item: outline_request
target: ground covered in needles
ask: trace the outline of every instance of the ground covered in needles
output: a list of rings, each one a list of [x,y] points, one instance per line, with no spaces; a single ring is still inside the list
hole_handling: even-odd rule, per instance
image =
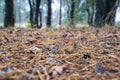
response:
[[[59,30],[49,30],[29,29],[17,28],[1,29],[0,32],[0,80],[120,80],[120,29],[111,27],[105,28],[83,27],[84,28],[71,29],[67,31],[63,29]]]

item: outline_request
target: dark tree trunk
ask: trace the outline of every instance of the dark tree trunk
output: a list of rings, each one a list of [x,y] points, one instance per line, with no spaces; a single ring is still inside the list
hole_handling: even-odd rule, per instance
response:
[[[35,19],[34,22],[35,20],[34,26],[35,24],[38,28],[38,16],[39,12],[40,2],[42,0],[36,0],[36,4],[35,11]]]
[[[60,0],[60,6],[59,17],[59,25],[61,25],[62,21],[62,0]]]
[[[4,26],[7,27],[11,26],[14,27],[14,5],[13,0],[5,0],[5,15],[4,22]]]
[[[107,5],[107,12],[106,10],[107,15],[105,19],[106,24],[113,26],[115,22],[115,16],[116,12],[119,2],[119,0],[108,0],[106,1]]]
[[[51,6],[52,0],[47,0],[48,9],[47,14],[47,27],[50,27],[51,25],[51,21],[52,11]]]
[[[74,24],[74,17],[75,5],[75,0],[71,0],[71,5],[70,18],[70,26],[73,26]]]
[[[30,12],[30,19],[31,25],[34,29],[34,27],[39,28],[43,27],[42,26],[42,23],[41,12],[39,8],[41,3],[41,0],[29,0]],[[39,13],[40,15],[40,26],[39,23]]]
[[[106,25],[104,24],[114,25],[115,17],[115,15],[118,3],[118,0],[97,0],[96,3],[96,8],[95,21],[94,22],[96,26],[100,27]]]
[[[39,28],[43,27],[42,26],[42,13],[40,8],[39,12],[40,18],[40,24]]]
[[[92,10],[93,10],[91,13],[90,10],[90,9],[88,5],[89,5],[89,1],[87,0],[86,1],[86,9],[88,16],[88,21],[87,21],[89,25],[93,25],[93,21],[94,13],[94,9],[95,4],[94,6],[95,0],[93,0],[91,6],[92,6]]]
[[[29,1],[30,11],[30,19],[31,27],[33,27],[33,14],[32,1],[31,0],[27,0]]]

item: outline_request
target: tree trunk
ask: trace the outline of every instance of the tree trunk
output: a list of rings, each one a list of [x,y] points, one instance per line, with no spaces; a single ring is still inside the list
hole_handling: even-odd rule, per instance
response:
[[[31,27],[33,27],[33,14],[32,1],[31,0],[27,0],[29,1],[30,11],[30,19]]]
[[[35,21],[34,19],[35,23],[34,23],[38,28],[38,16],[39,12],[40,2],[42,0],[36,0],[36,4],[35,11]]]
[[[47,0],[48,9],[47,14],[47,27],[50,27],[51,25],[51,21],[52,11],[51,6],[52,0]]]
[[[87,21],[89,25],[93,25],[93,21],[94,13],[94,7],[95,5],[94,6],[95,0],[92,1],[91,4],[91,8],[88,7],[90,7],[89,4],[90,4],[88,0],[86,0],[86,9],[88,16],[88,21]],[[92,12],[91,10],[92,8]]]
[[[70,26],[73,26],[74,24],[74,17],[75,5],[75,0],[71,0],[71,5],[70,18]]]
[[[104,24],[114,25],[115,17],[115,15],[117,7],[114,7],[118,5],[118,0],[97,0],[96,3],[96,8],[95,21],[94,20],[95,26],[96,26],[100,27],[106,25]]]
[[[106,10],[107,15],[105,19],[105,22],[109,25],[113,26],[115,23],[115,16],[116,12],[119,2],[119,0],[108,0],[106,1],[107,5],[107,12]]]
[[[59,25],[61,25],[62,21],[62,0],[60,0],[60,6],[59,17]]]
[[[39,28],[43,27],[42,26],[42,23],[41,12],[39,8],[41,3],[41,0],[29,0],[30,12],[30,19],[31,25],[34,29],[34,27]],[[40,15],[40,27],[39,24],[39,18],[38,20],[39,17],[39,13]]]
[[[39,28],[43,27],[42,26],[42,13],[40,8],[39,13],[40,19],[40,23]]]
[[[7,27],[11,26],[14,27],[14,5],[13,0],[5,0],[5,13],[4,26]]]

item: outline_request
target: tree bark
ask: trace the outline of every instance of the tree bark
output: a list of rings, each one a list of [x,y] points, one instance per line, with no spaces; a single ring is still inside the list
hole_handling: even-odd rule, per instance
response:
[[[115,16],[116,12],[119,2],[119,0],[108,0],[106,1],[107,5],[107,12],[106,10],[107,14],[107,15],[105,19],[105,22],[109,25],[113,26],[115,23]]]
[[[40,18],[40,23],[39,28],[43,27],[42,26],[42,13],[40,8],[39,12]]]
[[[34,29],[34,27],[39,28],[43,27],[42,26],[42,18],[40,8],[39,9],[41,2],[41,0],[29,0],[30,12],[30,19],[31,25]],[[39,23],[39,15],[40,17],[40,26]]]
[[[32,1],[30,0],[28,0],[30,8],[30,19],[31,27],[33,27],[33,14]]]
[[[52,0],[47,0],[48,9],[47,14],[47,27],[51,27],[51,21],[52,11],[51,6]]]
[[[93,25],[93,21],[94,13],[94,7],[95,5],[94,6],[95,0],[92,1],[91,3],[91,7],[92,11],[90,11],[90,9],[88,5],[90,4],[88,0],[86,0],[86,9],[88,16],[88,21],[87,21],[89,25]]]
[[[62,0],[60,0],[60,6],[59,17],[59,25],[61,25],[62,21]]]
[[[71,0],[71,5],[70,18],[70,26],[73,26],[74,24],[74,17],[75,5],[75,0]]]
[[[96,8],[95,21],[94,20],[95,26],[101,27],[105,25],[105,24],[114,25],[115,17],[115,15],[117,7],[114,7],[118,5],[117,2],[119,0],[97,0],[96,3]],[[101,4],[102,4],[102,5],[101,6]]]
[[[5,0],[5,15],[4,22],[4,26],[7,27],[11,26],[14,27],[14,5],[13,0]]]
[[[35,21],[34,19],[35,23],[34,23],[38,28],[38,16],[39,12],[40,2],[42,0],[36,0],[36,4],[35,11]]]

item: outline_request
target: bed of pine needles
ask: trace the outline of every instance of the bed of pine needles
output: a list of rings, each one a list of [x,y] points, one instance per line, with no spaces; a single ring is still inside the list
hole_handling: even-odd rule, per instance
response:
[[[120,29],[118,28],[109,27],[105,28],[84,27],[82,28],[72,29],[68,31],[64,30],[49,30],[29,29],[17,28],[1,29],[0,32],[0,80],[120,80]]]

